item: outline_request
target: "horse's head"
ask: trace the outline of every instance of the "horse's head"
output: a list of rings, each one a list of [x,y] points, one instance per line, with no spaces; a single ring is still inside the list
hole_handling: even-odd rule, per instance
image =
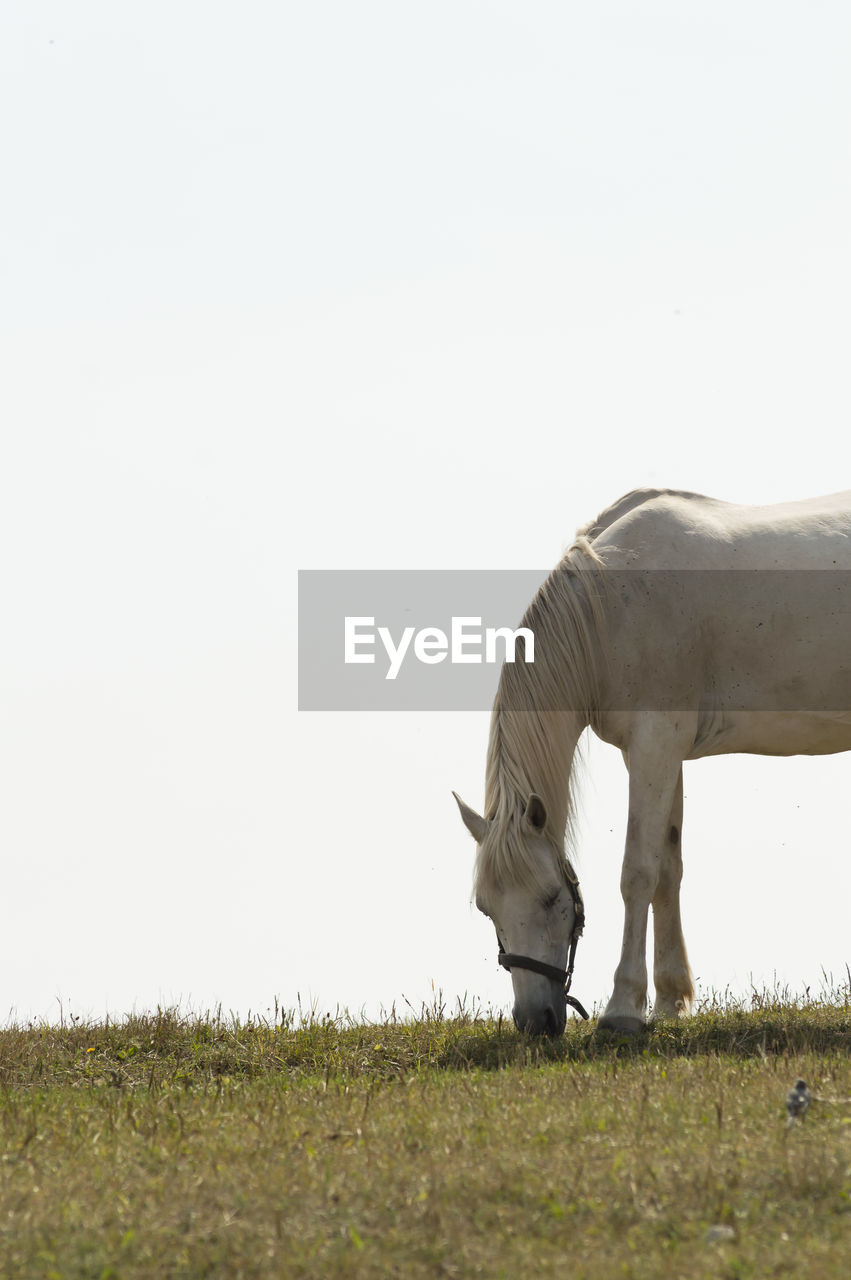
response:
[[[511,971],[515,1000],[513,1015],[518,1028],[534,1034],[561,1035],[566,1021],[566,985],[570,980],[576,943],[584,924],[584,911],[576,877],[559,846],[547,824],[547,812],[540,797],[532,793],[509,819],[487,821],[455,796],[465,825],[478,844],[475,878],[476,906],[494,922],[500,953],[500,963]],[[583,1009],[571,998],[567,999],[585,1015]]]

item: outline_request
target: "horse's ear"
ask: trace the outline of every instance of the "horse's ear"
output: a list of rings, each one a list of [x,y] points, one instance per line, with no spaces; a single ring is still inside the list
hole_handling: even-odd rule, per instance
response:
[[[546,809],[542,800],[536,793],[530,793],[523,815],[524,821],[530,825],[535,832],[542,832],[546,825],[547,818]]]
[[[454,790],[452,793],[456,801],[465,826],[479,844],[484,840],[488,827],[487,821],[464,803]]]

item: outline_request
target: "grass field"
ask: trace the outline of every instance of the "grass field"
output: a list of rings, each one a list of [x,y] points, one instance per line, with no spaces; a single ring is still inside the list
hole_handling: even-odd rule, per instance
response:
[[[458,1010],[452,1018],[436,1007],[415,1020],[368,1025],[346,1018],[279,1016],[245,1022],[166,1011],[107,1024],[13,1027],[0,1032],[0,1277],[113,1280],[131,1277],[595,1277],[847,1277],[851,1271],[851,1105],[851,1000],[846,989],[814,1002],[755,996],[747,1007],[714,1005],[679,1025],[662,1025],[628,1041],[573,1022],[559,1042],[532,1042],[502,1022]],[[803,1121],[786,1126],[785,1095],[800,1075],[819,1097]]]

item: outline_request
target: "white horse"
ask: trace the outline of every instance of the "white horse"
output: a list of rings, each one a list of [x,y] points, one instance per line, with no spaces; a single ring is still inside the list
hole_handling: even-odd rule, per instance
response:
[[[487,760],[484,818],[457,798],[463,821],[477,842],[475,902],[496,926],[501,962],[511,969],[517,1026],[535,1033],[560,1034],[565,1024],[563,985],[583,922],[581,896],[564,845],[571,837],[570,780],[577,744],[586,725],[622,751],[629,773],[629,808],[621,884],[625,913],[623,940],[613,991],[599,1026],[632,1032],[644,1025],[647,995],[646,945],[648,909],[653,905],[655,1017],[675,1017],[690,1010],[693,986],[680,920],[682,761],[736,752],[780,755],[833,753],[851,748],[851,508],[851,492],[778,506],[739,506],[676,490],[638,490],[626,495],[585,528],[534,598],[521,623],[535,634],[534,664],[504,664],[493,708]]]

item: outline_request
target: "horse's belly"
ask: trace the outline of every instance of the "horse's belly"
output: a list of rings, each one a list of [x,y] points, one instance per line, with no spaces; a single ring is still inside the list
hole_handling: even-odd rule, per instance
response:
[[[831,754],[851,749],[851,711],[785,711],[736,711],[712,712],[700,715],[694,747],[687,758],[694,759],[714,754],[745,753],[785,756],[801,754]]]

